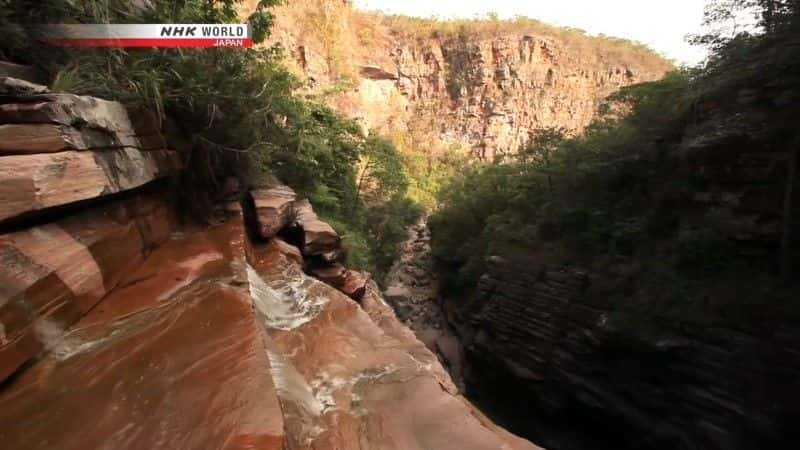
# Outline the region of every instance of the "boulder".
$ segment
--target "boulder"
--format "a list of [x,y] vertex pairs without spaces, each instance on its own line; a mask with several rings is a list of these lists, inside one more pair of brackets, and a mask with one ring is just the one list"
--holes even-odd
[[287,186],[282,185],[266,189],[261,189],[253,190],[251,194],[254,202],[258,224],[258,230],[261,237],[269,239],[277,235],[279,231],[291,223],[293,214],[293,204],[296,198],[296,194],[292,189]]
[[303,264],[303,257],[301,252],[299,248],[288,243],[282,239],[278,237],[271,239],[270,244],[276,247],[282,254],[295,263],[301,265]]
[[336,288],[354,300],[360,300],[363,296],[370,278],[368,274],[363,274],[356,271],[350,270],[338,263],[333,264],[311,269],[311,274],[320,280]]
[[341,241],[340,237],[330,225],[320,220],[314,212],[308,199],[294,202],[295,222],[302,229],[304,238],[302,251],[305,256],[323,256],[326,260],[331,261],[336,260],[339,256]]
[[144,152],[131,148],[117,150],[102,152],[85,152],[71,151],[47,154],[4,156],[0,165],[0,222],[54,207],[91,199],[135,188],[165,176],[181,166],[176,152],[166,151],[152,151]]
[[355,300],[359,301],[364,297],[370,277],[367,273],[362,273],[352,270],[348,270],[345,275],[345,278],[340,288],[343,293]]
[[348,270],[341,264],[336,263],[331,265],[312,268],[310,271],[312,275],[325,283],[337,288],[337,289],[343,285]]

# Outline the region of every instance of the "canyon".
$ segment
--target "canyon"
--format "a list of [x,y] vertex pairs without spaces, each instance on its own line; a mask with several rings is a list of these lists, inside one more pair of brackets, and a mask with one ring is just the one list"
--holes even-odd
[[[793,449],[800,440],[800,310],[790,280],[775,283],[783,240],[800,221],[789,135],[775,124],[784,119],[792,131],[790,110],[799,92],[792,84],[752,78],[692,101],[684,117],[658,107],[629,151],[592,173],[600,180],[584,192],[563,190],[590,199],[553,208],[549,201],[524,221],[509,220],[491,206],[514,193],[519,201],[506,203],[527,214],[541,192],[490,180],[495,194],[448,228],[436,216],[449,205],[439,203],[411,227],[390,272],[369,274],[357,257],[374,250],[363,242],[392,227],[389,195],[373,195],[363,183],[367,138],[319,104],[355,120],[365,136],[387,137],[401,155],[391,169],[408,175],[417,157],[426,170],[398,181],[412,185],[430,175],[437,163],[455,157],[466,163],[452,167],[517,168],[513,154],[545,128],[579,135],[619,88],[659,79],[675,67],[639,44],[522,19],[426,20],[357,11],[349,0],[298,0],[275,7],[269,44],[280,44],[285,58],[265,61],[218,58],[221,67],[259,67],[277,74],[248,78],[246,71],[219,71],[224,84],[242,89],[204,103],[203,95],[174,87],[182,72],[162,84],[181,94],[168,112],[62,91],[63,72],[44,78],[35,68],[0,62],[0,442],[9,448],[209,448],[210,449]],[[262,179],[245,174],[240,155],[256,148],[264,157],[247,163],[267,169]],[[588,241],[615,241],[588,256],[577,249]],[[566,219],[586,219],[580,234],[569,230]],[[297,86],[281,71],[285,62],[301,82]],[[680,272],[672,266],[690,260],[695,272]],[[213,59],[176,59],[195,68]],[[455,282],[464,271],[473,276],[473,286]],[[413,205],[404,187],[391,193]],[[244,15],[262,2],[242,1]],[[198,87],[220,87],[198,75]]]
[[4,448],[122,448],[296,449],[317,448],[454,449],[473,448],[538,449],[494,424],[463,397],[435,356],[400,323],[369,276],[341,266],[341,237],[315,214],[312,205],[284,185],[247,188],[233,181],[206,224],[182,223],[165,200],[167,176],[184,170],[174,151],[167,150],[155,116],[97,98],[50,93],[45,86],[3,75],[0,113],[5,145],[0,153],[0,228],[0,435]]
[[466,21],[463,25],[417,19],[391,17],[355,10],[348,1],[300,0],[275,9],[276,21],[270,41],[281,45],[290,65],[305,82],[303,92],[317,97],[345,116],[356,119],[365,130],[393,137],[397,144],[406,141],[409,150],[428,154],[458,151],[489,162],[514,153],[542,128],[563,128],[570,132],[580,131],[591,121],[605,97],[623,86],[658,79],[674,67],[655,53],[637,44],[607,37],[593,37],[576,30],[563,30],[533,21],[503,22],[487,20]]

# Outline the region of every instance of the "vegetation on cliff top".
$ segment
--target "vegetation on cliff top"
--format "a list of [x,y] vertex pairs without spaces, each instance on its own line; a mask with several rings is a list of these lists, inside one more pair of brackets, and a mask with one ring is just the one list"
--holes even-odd
[[663,56],[644,44],[627,39],[604,35],[590,35],[584,30],[576,28],[554,26],[529,17],[519,16],[513,19],[502,20],[495,15],[490,15],[469,19],[449,19],[421,18],[402,16],[388,16],[384,19],[386,23],[394,32],[418,39],[438,38],[445,39],[463,37],[470,39],[495,37],[507,35],[525,35],[552,40],[556,46],[562,47],[564,52],[578,59],[596,61],[612,61],[623,66],[641,66],[649,71],[665,71],[671,68],[670,64]]
[[[800,4],[796,1],[741,1],[734,2],[760,11],[761,31],[724,37],[717,32],[695,38],[711,45],[712,55],[703,67],[674,72],[660,81],[628,87],[611,96],[599,116],[581,136],[566,136],[561,129],[546,130],[521,150],[517,160],[498,165],[479,165],[455,180],[442,194],[440,211],[431,219],[434,252],[450,267],[448,285],[455,292],[473,289],[489,255],[537,257],[552,263],[589,267],[596,276],[618,285],[613,299],[590,294],[586,301],[610,302],[623,317],[634,317],[628,323],[658,322],[732,326],[750,330],[764,330],[789,320],[800,321],[800,308],[796,301],[799,289],[784,281],[796,281],[797,241],[796,170],[800,136],[796,133],[797,109],[790,106],[800,98],[800,49],[796,38],[800,33]],[[763,196],[753,205],[766,220],[781,224],[772,229],[770,222],[748,225],[728,203],[703,206],[703,202],[738,183]],[[755,161],[744,161],[745,168],[738,168],[740,155],[754,152],[763,156],[774,155],[782,170],[761,179],[751,179],[760,167]],[[709,19],[715,23],[728,17],[712,7]],[[714,186],[717,171],[724,181]]]
[[[396,150],[384,140],[366,137],[355,123],[337,115],[324,105],[300,98],[293,93],[300,83],[284,68],[278,47],[250,49],[134,49],[60,50],[35,46],[28,37],[27,23],[240,23],[237,0],[208,1],[200,0],[151,0],[145,8],[140,2],[47,0],[34,5],[4,1],[0,21],[12,38],[4,42],[0,57],[18,62],[37,65],[54,75],[54,89],[66,92],[98,96],[148,108],[158,112],[164,122],[170,145],[181,153],[185,166],[174,189],[180,210],[200,219],[212,210],[211,205],[222,196],[227,178],[236,178],[245,186],[278,178],[310,198],[321,216],[335,226],[348,246],[350,263],[354,268],[374,270],[380,275],[388,270],[399,242],[405,238],[405,227],[417,218],[419,211],[405,196],[408,185]],[[260,0],[249,19],[257,42],[268,37],[274,19],[268,9],[279,0]],[[368,161],[359,174],[359,166],[363,160]]]

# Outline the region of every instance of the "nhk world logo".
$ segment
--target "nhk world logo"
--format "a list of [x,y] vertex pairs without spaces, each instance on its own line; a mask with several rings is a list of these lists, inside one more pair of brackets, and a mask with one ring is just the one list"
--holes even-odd
[[41,28],[42,36],[47,44],[63,47],[93,48],[100,47],[133,48],[195,48],[228,47],[250,48],[253,44],[250,27],[246,24],[92,24],[71,25],[48,25]]

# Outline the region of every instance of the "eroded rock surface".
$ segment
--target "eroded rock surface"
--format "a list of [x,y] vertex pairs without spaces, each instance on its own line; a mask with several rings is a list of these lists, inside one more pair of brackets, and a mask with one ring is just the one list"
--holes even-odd
[[244,230],[239,220],[214,229],[176,237],[153,253],[139,269],[129,273],[121,284],[53,346],[49,354],[24,372],[0,393],[0,439],[8,449],[66,448],[105,449],[283,449],[283,421],[266,351],[266,335],[255,319],[247,281],[244,246]]
[[0,322],[2,329],[0,336],[0,379],[4,379],[26,361],[58,340],[65,329],[77,321],[119,283],[123,276],[140,264],[153,247],[163,243],[169,235],[172,221],[171,216],[165,205],[150,197],[140,197],[97,208],[51,223],[11,233],[0,235]]
[[[546,25],[527,29],[523,21],[516,24],[467,23],[458,31],[447,31],[447,25],[416,23],[413,19],[395,20],[354,9],[351,2],[326,2],[323,15],[316,0],[298,0],[278,9],[272,38],[286,49],[288,58],[306,78],[309,91],[316,94],[326,93],[326,102],[340,113],[358,120],[364,128],[376,130],[386,135],[424,130],[420,136],[430,152],[440,142],[447,146],[459,146],[478,157],[489,161],[516,151],[538,129],[545,127],[563,127],[572,131],[582,130],[595,115],[597,107],[607,95],[624,86],[657,79],[673,67],[655,54],[579,35],[550,30]],[[334,40],[321,37],[319,26],[338,37]],[[342,89],[342,79],[353,79],[352,88]],[[256,0],[242,2],[251,9]]]
[[38,94],[16,93],[0,98],[0,212],[0,223],[13,219],[28,217],[49,209],[137,188],[173,173],[181,167],[177,153],[165,149],[153,116],[145,113],[134,113],[135,121],[122,104],[99,99],[65,94]]
[[[261,320],[273,341],[270,356],[286,423],[287,448],[344,449],[364,447],[390,449],[478,449],[487,448],[526,449],[534,446],[499,429],[460,396],[448,375],[431,352],[398,322],[373,285],[363,298],[364,309],[334,289],[308,276],[276,247],[256,249],[253,265],[257,278],[256,302]],[[294,309],[286,308],[287,303],[298,305]]]

